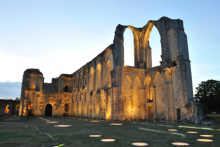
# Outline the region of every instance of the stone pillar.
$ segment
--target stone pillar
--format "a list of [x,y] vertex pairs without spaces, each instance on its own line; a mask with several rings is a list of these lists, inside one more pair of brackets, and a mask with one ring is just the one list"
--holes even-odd
[[119,88],[117,87],[111,87],[113,88],[109,89],[111,92],[111,97],[110,95],[111,99],[112,102],[111,103],[111,120],[119,120],[119,116],[118,105],[119,107],[118,100],[118,92]]
[[106,109],[106,106],[107,100],[104,93],[104,92],[103,88],[100,92],[101,102],[101,116],[100,114],[101,119],[105,120],[106,116],[105,118]]
[[172,89],[173,87],[172,86],[174,85],[167,83],[166,86],[166,90],[167,104],[168,120],[174,121],[174,112],[175,114],[174,108],[174,104],[173,93]]
[[[156,102],[156,87],[155,86],[150,87],[152,88],[152,99],[153,99],[154,105],[152,106],[153,107],[153,111],[154,111],[154,116],[153,115],[154,119],[157,118],[157,102]],[[154,107],[153,107],[154,106]]]

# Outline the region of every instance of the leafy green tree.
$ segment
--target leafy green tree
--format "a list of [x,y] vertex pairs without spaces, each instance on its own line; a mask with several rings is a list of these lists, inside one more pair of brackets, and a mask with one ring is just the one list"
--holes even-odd
[[215,112],[219,113],[220,111],[220,81],[214,80],[210,79],[212,80],[203,81],[200,83],[198,87],[196,87],[196,92],[194,100],[203,104],[205,108],[206,113]]

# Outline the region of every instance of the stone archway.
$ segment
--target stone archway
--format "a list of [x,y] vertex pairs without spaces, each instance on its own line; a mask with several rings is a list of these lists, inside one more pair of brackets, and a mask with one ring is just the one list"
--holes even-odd
[[45,108],[45,116],[52,116],[52,105],[51,104],[47,104]]
[[181,117],[180,112],[180,108],[178,108],[176,109],[177,113],[177,120],[179,121]]
[[69,107],[67,103],[64,105],[64,109],[63,116],[67,116],[68,112],[68,107]]

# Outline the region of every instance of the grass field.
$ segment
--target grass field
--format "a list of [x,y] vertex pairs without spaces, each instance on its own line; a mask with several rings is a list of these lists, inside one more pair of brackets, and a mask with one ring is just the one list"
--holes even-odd
[[[0,147],[12,147],[16,146],[23,147],[37,147],[55,144],[61,141],[64,142],[59,146],[78,147],[117,147],[132,146],[132,142],[143,142],[148,143],[148,146],[163,147],[171,147],[173,142],[184,142],[190,144],[189,146],[196,147],[215,147],[220,146],[220,129],[220,125],[209,126],[207,125],[198,125],[191,123],[185,123],[149,122],[114,122],[108,121],[90,122],[90,120],[80,119],[73,119],[73,117],[43,117],[44,119],[41,119],[37,117],[28,117],[29,122],[0,122]],[[215,130],[210,130],[194,128],[183,128],[178,126],[193,126],[201,128],[203,127],[217,129]],[[212,139],[214,142],[198,142],[197,139]],[[101,142],[101,139],[115,139],[115,142]],[[177,133],[182,133],[180,134],[173,134],[168,131],[168,129],[177,129]],[[210,138],[204,137],[199,136],[203,134],[213,135],[215,136]],[[54,127],[54,125],[73,125],[69,127]],[[88,135],[102,135],[98,138],[92,138]],[[46,119],[52,121],[59,121],[56,123],[46,123]],[[190,134],[186,133],[188,131],[195,131],[199,133],[194,134]],[[121,123],[124,125],[108,125],[112,123]],[[138,128],[153,129],[151,130],[142,130]],[[48,137],[49,134],[52,138]]]

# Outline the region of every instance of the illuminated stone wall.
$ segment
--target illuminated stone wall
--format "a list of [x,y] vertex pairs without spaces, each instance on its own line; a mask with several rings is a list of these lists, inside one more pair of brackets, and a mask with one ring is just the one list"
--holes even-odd
[[[180,109],[180,120],[185,121],[190,121],[194,122],[196,117],[195,112],[196,106],[193,101],[193,97],[191,71],[186,34],[184,32],[183,21],[179,19],[172,20],[166,17],[163,17],[156,21],[150,21],[142,28],[137,28],[130,26],[117,25],[113,43],[91,61],[72,74],[61,74],[57,79],[52,79],[52,83],[44,83],[43,74],[37,69],[27,69],[24,73],[22,85],[21,102],[20,115],[37,115],[44,116],[47,105],[52,105],[52,116],[56,116],[69,115],[90,118],[120,120],[142,119],[161,120],[177,120],[177,109]],[[152,67],[152,61],[151,48],[149,45],[149,38],[151,31],[154,26],[158,29],[161,39],[162,60],[160,66]],[[127,28],[132,30],[134,38],[134,53],[135,63],[134,67],[124,65],[124,40],[123,33]]]
[[19,108],[18,110],[20,102],[19,100],[9,100],[1,99],[0,102],[0,117],[3,115],[18,115],[19,112]]

